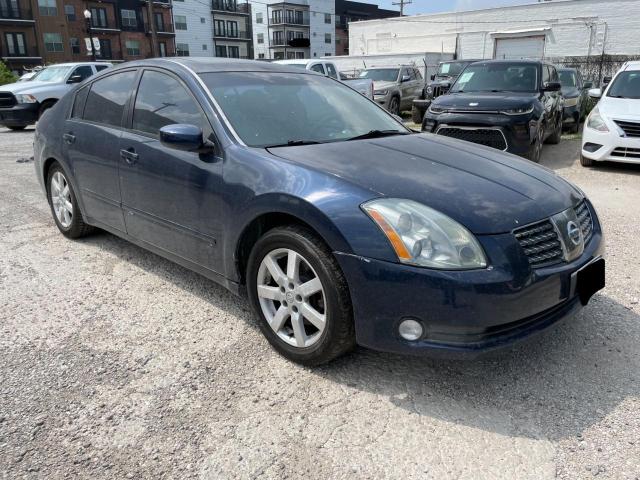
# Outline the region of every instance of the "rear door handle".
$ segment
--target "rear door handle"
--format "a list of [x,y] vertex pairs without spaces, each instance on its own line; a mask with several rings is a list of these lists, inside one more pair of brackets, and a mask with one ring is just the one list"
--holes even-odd
[[67,144],[72,144],[74,143],[76,139],[75,135],[74,135],[70,133],[66,133],[62,135],[64,140]]
[[120,150],[120,154],[123,159],[129,164],[133,164],[138,160],[139,156],[132,147],[128,149],[124,149]]

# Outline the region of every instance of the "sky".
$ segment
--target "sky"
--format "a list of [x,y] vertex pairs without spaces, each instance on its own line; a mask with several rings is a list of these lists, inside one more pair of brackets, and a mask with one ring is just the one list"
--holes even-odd
[[[412,0],[411,4],[405,6],[405,14],[444,12],[459,10],[467,10],[529,3],[533,3],[537,0]],[[369,0],[359,0],[376,4],[381,8],[398,9],[400,8],[391,4],[400,0],[383,0],[379,1]]]

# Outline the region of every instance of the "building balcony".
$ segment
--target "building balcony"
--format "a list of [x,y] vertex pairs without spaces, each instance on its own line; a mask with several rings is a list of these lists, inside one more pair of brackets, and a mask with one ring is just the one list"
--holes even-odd
[[[290,48],[300,48],[302,49],[311,47],[307,46],[296,46],[294,47],[289,44],[290,39],[275,37],[271,39],[271,42],[269,48],[281,48],[285,47]],[[305,38],[301,38],[295,39],[300,41],[305,40],[309,41],[309,38],[303,37]]]
[[250,8],[248,3],[238,3],[234,0],[212,0],[212,12],[223,12],[227,14],[250,15]]
[[[153,5],[158,6],[166,8],[172,8],[172,1],[170,0],[153,0]],[[141,4],[145,4],[149,1],[147,0],[141,0]]]
[[[155,26],[157,35],[166,35],[171,36],[175,35],[174,24],[157,24],[157,22]],[[145,22],[145,31],[148,35],[151,32],[149,24]]]
[[214,39],[237,40],[244,40],[248,41],[252,40],[252,36],[251,36],[250,32],[241,31],[233,32],[224,32],[214,31]]
[[31,9],[17,8],[18,9],[10,8],[5,8],[9,6],[3,3],[0,7],[0,24],[35,24],[35,21],[33,17],[33,13]]
[[92,31],[96,32],[105,33],[119,33],[121,30],[116,24],[115,22],[101,22],[99,23],[92,19],[91,26]]
[[21,53],[15,49],[10,51],[7,46],[3,44],[0,48],[0,55],[3,61],[7,61],[7,60],[20,62],[21,61],[27,63],[31,62],[40,61],[42,57],[38,50],[36,46],[26,46]]
[[309,20],[308,16],[304,16],[300,18],[281,16],[276,17],[270,16],[268,28],[276,27],[289,26],[304,27],[309,28]]

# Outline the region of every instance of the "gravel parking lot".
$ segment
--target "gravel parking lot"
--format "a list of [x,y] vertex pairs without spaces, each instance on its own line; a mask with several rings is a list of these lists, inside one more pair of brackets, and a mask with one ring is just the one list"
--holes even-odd
[[608,285],[579,316],[554,331],[507,352],[470,363],[402,357],[361,350],[317,370],[292,365],[274,353],[260,333],[245,301],[195,274],[104,232],[76,242],[67,240],[56,230],[30,161],[33,130],[0,133],[0,473],[3,478],[118,478],[493,479],[603,478],[639,480],[640,476],[640,203],[640,168],[616,164],[587,170],[577,163],[578,141],[569,139],[545,148],[543,164],[579,185],[595,202],[607,235]]

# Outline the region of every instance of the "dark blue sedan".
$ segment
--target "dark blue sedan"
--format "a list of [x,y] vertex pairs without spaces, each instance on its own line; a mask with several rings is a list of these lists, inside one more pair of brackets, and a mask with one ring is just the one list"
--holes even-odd
[[197,272],[249,298],[266,339],[285,357],[310,366],[326,362],[350,350],[356,344],[390,352],[470,355],[514,343],[577,312],[604,283],[603,236],[595,210],[580,190],[545,168],[493,149],[430,134],[415,134],[373,102],[338,81],[305,70],[259,62],[218,59],[164,59],[128,63],[92,77],[64,97],[38,123],[35,138],[35,167],[57,226],[64,236],[77,239],[100,227]]

